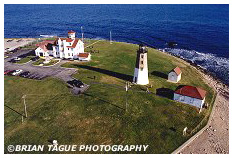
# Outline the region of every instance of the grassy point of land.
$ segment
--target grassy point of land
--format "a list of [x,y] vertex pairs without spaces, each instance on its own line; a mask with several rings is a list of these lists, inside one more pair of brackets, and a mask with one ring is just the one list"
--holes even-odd
[[[212,107],[210,107],[199,114],[196,108],[185,104],[179,103],[167,98],[160,97],[155,94],[158,88],[166,88],[174,90],[180,85],[189,85],[201,87],[207,91],[207,96],[206,101],[212,106],[215,97],[215,93],[203,80],[203,79],[197,71],[185,62],[181,60],[151,48],[148,51],[149,80],[151,85],[150,94],[145,92],[146,87],[142,86],[132,85],[127,95],[128,104],[126,113],[126,93],[124,88],[126,81],[133,77],[136,55],[137,45],[117,42],[109,45],[109,41],[101,41],[86,49],[85,52],[92,52],[92,60],[89,62],[70,61],[62,65],[66,67],[78,68],[78,73],[73,76],[90,85],[90,88],[83,94],[76,96],[71,94],[65,83],[59,80],[50,78],[44,80],[38,81],[16,77],[5,76],[5,107],[4,111],[5,139],[5,146],[12,144],[49,144],[48,140],[57,139],[59,144],[115,144],[148,144],[149,147],[146,153],[170,153],[192,136],[182,136],[182,132],[185,127],[188,127],[188,132],[195,130],[195,128],[203,119],[208,117]],[[169,71],[179,65],[183,73],[181,81],[177,84],[168,82],[165,78]],[[21,116],[11,109],[23,114],[23,103],[21,98],[24,94],[28,94],[26,101],[28,108],[28,117],[22,125],[21,123]],[[88,40],[89,44],[96,41]],[[204,120],[203,125],[208,120]],[[37,95],[28,95],[30,94],[39,94]]]

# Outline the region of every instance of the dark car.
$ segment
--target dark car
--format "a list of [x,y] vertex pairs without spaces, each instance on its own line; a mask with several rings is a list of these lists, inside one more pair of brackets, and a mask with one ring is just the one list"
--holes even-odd
[[73,86],[79,87],[80,88],[84,87],[84,84],[79,80],[73,79],[73,80],[66,82]]
[[26,77],[30,75],[30,72],[28,71],[26,71],[22,73],[18,76],[22,77]]
[[15,63],[16,63],[16,60],[12,59],[8,62]]
[[30,59],[33,61],[35,61],[39,59],[39,56],[37,56]]
[[74,86],[81,88],[85,86],[84,85],[80,80],[73,79],[75,80],[72,81]]

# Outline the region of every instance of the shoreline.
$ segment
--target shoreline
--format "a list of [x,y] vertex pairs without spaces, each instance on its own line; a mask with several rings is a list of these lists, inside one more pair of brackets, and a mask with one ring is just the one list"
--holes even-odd
[[[185,59],[181,57],[168,52],[165,52],[158,48],[149,46],[147,47],[152,48],[157,50],[163,53],[168,54],[174,57],[178,58],[183,61],[185,62],[194,68],[198,71],[199,71],[204,74],[208,76],[209,79],[215,81],[217,85],[218,84],[219,84],[223,85],[221,86],[228,89],[229,92],[229,84],[224,83],[224,82],[217,77],[214,73],[208,71],[204,68],[203,68],[197,64],[191,61],[192,60]],[[45,39],[56,38],[56,36],[52,37],[46,38],[48,37],[34,38],[4,38],[4,40],[16,39],[17,40],[21,39],[22,40],[30,40],[28,39],[32,40],[34,39],[34,41],[38,40],[39,38],[40,40]],[[20,47],[24,47],[28,45],[28,43],[23,46],[20,46],[16,48],[13,48],[15,49],[10,51],[12,51],[16,50]],[[91,39],[93,38],[84,38],[87,40],[95,40],[95,38]],[[122,42],[124,43],[130,44],[134,44],[135,43]],[[107,42],[107,39],[98,39],[101,40],[106,40]],[[112,41],[115,42],[120,42],[122,41]]]
[[[156,48],[151,47],[149,48],[155,49],[162,53],[175,57],[182,62],[183,62],[188,65],[189,65],[195,69],[196,69],[199,74],[203,77],[203,81],[215,90],[220,97],[218,97],[218,100],[220,101],[215,102],[214,106],[219,107],[221,107],[221,105],[225,98],[226,102],[225,100],[227,106],[229,106],[229,86],[225,84],[215,76],[213,75],[209,72],[199,66],[191,61],[179,57],[167,52],[160,51],[160,50]],[[186,150],[187,151],[191,149],[189,145],[182,150]],[[229,115],[229,109],[228,111],[224,111],[227,117]],[[212,109],[214,114],[218,113],[219,111]],[[214,116],[208,118],[208,120],[212,120],[216,117]],[[229,123],[229,116],[228,119],[225,119],[225,123]],[[229,149],[225,149],[221,151],[225,151],[229,153]],[[201,141],[205,140],[204,142],[208,140],[208,138],[205,138]],[[216,129],[218,129],[218,131],[221,131],[221,127]],[[131,43],[124,42],[122,43],[132,44],[134,43]],[[196,141],[201,138],[197,138],[193,141]],[[224,125],[224,129],[227,128],[229,129],[229,124],[228,127],[225,127]],[[226,140],[227,138],[229,142],[229,136],[225,138]],[[25,39],[27,40],[29,38],[22,38],[20,39]],[[37,38],[33,38],[34,40],[39,39]],[[42,39],[49,39],[47,38],[39,38]],[[88,40],[93,40],[91,39],[85,39]],[[218,136],[221,138],[221,135]],[[115,41],[113,42],[117,42],[119,41]],[[195,149],[196,149],[195,147],[194,151],[195,153]],[[206,131],[202,132],[205,133]],[[229,143],[228,142],[228,145],[229,147]],[[189,143],[192,144],[192,143],[193,142]],[[14,39],[13,37],[12,39]],[[105,40],[104,38],[103,40]],[[224,98],[222,98],[223,96]],[[5,41],[5,38],[4,39]],[[217,98],[216,99],[217,101]],[[228,112],[228,115],[227,114]],[[189,149],[186,149],[187,148]],[[183,151],[182,152],[183,154]]]

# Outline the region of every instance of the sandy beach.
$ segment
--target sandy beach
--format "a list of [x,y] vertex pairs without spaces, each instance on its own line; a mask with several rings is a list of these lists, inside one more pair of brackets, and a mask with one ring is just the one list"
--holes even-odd
[[17,38],[13,38],[11,39],[4,39],[4,52],[11,51],[19,47],[22,47],[33,42],[37,40],[38,39],[32,38],[19,38],[15,39]]

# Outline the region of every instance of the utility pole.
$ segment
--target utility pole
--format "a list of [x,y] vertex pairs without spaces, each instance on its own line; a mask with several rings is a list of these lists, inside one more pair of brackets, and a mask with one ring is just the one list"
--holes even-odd
[[127,113],[128,110],[128,90],[130,87],[129,82],[126,82],[125,91],[126,89],[126,100],[125,109]]
[[81,25],[81,28],[82,40],[84,43],[84,36],[83,38],[84,34],[83,31],[83,27]]
[[26,100],[25,102],[26,95],[24,95],[22,96],[24,103],[24,110],[25,116],[27,119],[27,113]]
[[110,30],[110,44],[112,44],[112,34]]

